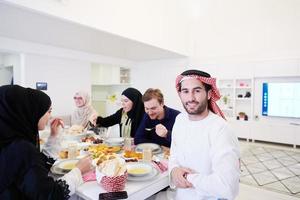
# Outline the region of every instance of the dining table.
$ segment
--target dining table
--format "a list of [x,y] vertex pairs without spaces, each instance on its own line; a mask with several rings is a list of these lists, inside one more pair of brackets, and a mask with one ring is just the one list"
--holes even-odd
[[[124,191],[126,191],[128,195],[128,199],[136,200],[140,200],[145,199],[155,194],[169,186],[169,179],[168,170],[159,170],[158,166],[155,167],[155,161],[151,162],[153,166],[153,170],[155,174],[149,178],[128,178],[128,179],[125,185]],[[77,188],[75,193],[71,197],[72,200],[99,200],[99,193],[106,193],[107,191],[99,184],[98,184],[96,180],[91,180],[84,183]],[[163,151],[161,154],[156,156],[163,160]],[[52,177],[57,178],[60,176],[52,174]],[[80,141],[78,141],[78,145],[80,145]]]
[[[169,183],[168,172],[166,171],[162,173],[159,172],[158,176],[153,177],[153,179],[145,181],[127,181],[126,185],[124,190],[127,191],[128,197],[129,200],[142,200],[147,198],[155,194],[165,188],[168,187]],[[77,188],[76,193],[76,198],[79,200],[83,199],[88,200],[98,200],[99,198],[99,194],[107,192],[95,181],[89,181],[91,182],[86,182]]]

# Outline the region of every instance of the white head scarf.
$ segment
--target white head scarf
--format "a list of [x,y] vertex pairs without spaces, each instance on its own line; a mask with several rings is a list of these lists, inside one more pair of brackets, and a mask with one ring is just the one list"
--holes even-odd
[[84,103],[82,107],[77,107],[71,117],[71,121],[72,125],[77,124],[75,125],[80,125],[84,127],[85,127],[89,120],[92,114],[96,113],[96,112],[90,103],[90,97],[88,93],[84,91],[78,91],[80,92],[76,92],[74,96],[82,97]]

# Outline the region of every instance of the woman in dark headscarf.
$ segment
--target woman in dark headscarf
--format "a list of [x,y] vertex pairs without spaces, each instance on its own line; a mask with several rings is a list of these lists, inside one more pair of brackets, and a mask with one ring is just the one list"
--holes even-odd
[[[74,193],[76,187],[82,183],[81,173],[84,173],[90,169],[90,158],[85,158],[77,163],[77,167],[64,176],[60,180],[55,181],[48,176],[49,169],[52,165],[54,160],[41,153],[39,147],[39,142],[38,131],[44,129],[51,115],[51,101],[48,95],[40,91],[15,85],[0,86],[0,178],[0,199],[68,199],[69,195]],[[59,119],[54,119],[51,124],[51,142],[55,141],[55,137],[57,136],[59,127],[63,122]]]
[[112,125],[119,124],[120,126],[120,137],[134,137],[136,131],[144,114],[144,105],[142,101],[142,95],[137,89],[133,88],[128,88],[122,92],[121,100],[122,106],[122,108],[117,111],[112,115],[104,118],[100,116],[93,116],[91,120],[92,122],[98,126],[105,127],[114,126]]

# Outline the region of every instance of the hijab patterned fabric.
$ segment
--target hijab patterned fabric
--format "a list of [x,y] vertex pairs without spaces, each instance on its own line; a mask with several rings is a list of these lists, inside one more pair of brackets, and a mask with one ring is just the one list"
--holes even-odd
[[84,127],[86,126],[89,121],[90,116],[94,113],[96,113],[96,112],[90,103],[90,97],[88,93],[83,91],[80,91],[76,93],[75,94],[76,97],[80,97],[83,99],[84,105],[81,107],[76,108],[76,109],[72,115],[71,117],[71,121],[72,125],[77,124],[75,125],[80,125]]
[[23,139],[28,141],[32,143],[38,147],[38,123],[40,119],[49,109],[51,105],[50,97],[46,94],[44,92],[28,88],[26,88],[16,85],[8,85],[0,87],[0,149],[5,146],[18,139]]
[[[211,77],[209,74],[196,70],[189,70],[177,76],[175,85],[176,87],[177,92],[179,92],[181,82],[188,79],[196,79],[202,82],[211,86],[211,98],[209,101],[209,109],[216,114],[220,116],[224,119],[226,120],[224,115],[220,108],[219,107],[216,102],[217,101],[219,100],[221,96],[218,89],[217,88],[216,83],[216,79]],[[203,73],[205,76],[202,76]],[[209,76],[210,77],[204,77],[207,76]]]

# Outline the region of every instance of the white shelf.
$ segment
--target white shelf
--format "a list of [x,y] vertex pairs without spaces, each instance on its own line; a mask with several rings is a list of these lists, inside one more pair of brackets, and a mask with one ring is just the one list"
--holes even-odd
[[221,108],[222,111],[234,111],[233,108]]
[[253,89],[250,87],[236,87],[236,89]]
[[[253,91],[253,82],[252,78],[248,78],[250,79],[222,79],[218,80],[218,84],[221,95],[221,98],[218,103],[220,106],[226,117],[238,122],[243,120],[236,120],[236,118],[239,114],[240,112],[244,112],[248,116],[248,120],[251,121],[253,117],[253,103],[252,99]],[[251,97],[244,97],[250,91]],[[242,98],[237,97],[238,95],[242,95],[243,97]],[[227,108],[230,106],[232,109]],[[226,99],[223,97],[227,97]]]
[[[105,64],[91,63],[91,78],[92,82],[91,86],[92,96],[92,104],[95,108],[98,113],[106,116],[113,113],[120,106],[119,104],[122,91],[130,86],[130,68],[122,66],[111,65],[109,64]],[[113,96],[115,96],[115,100],[112,104],[109,99]]]
[[219,87],[219,89],[233,89],[233,87]]
[[236,98],[236,100],[241,101],[251,101],[251,98]]
[[125,85],[125,86],[130,84],[130,69],[125,67],[107,64],[103,64],[93,63],[91,65],[91,75],[92,85],[99,85],[108,86],[113,85],[111,86],[120,85]]

